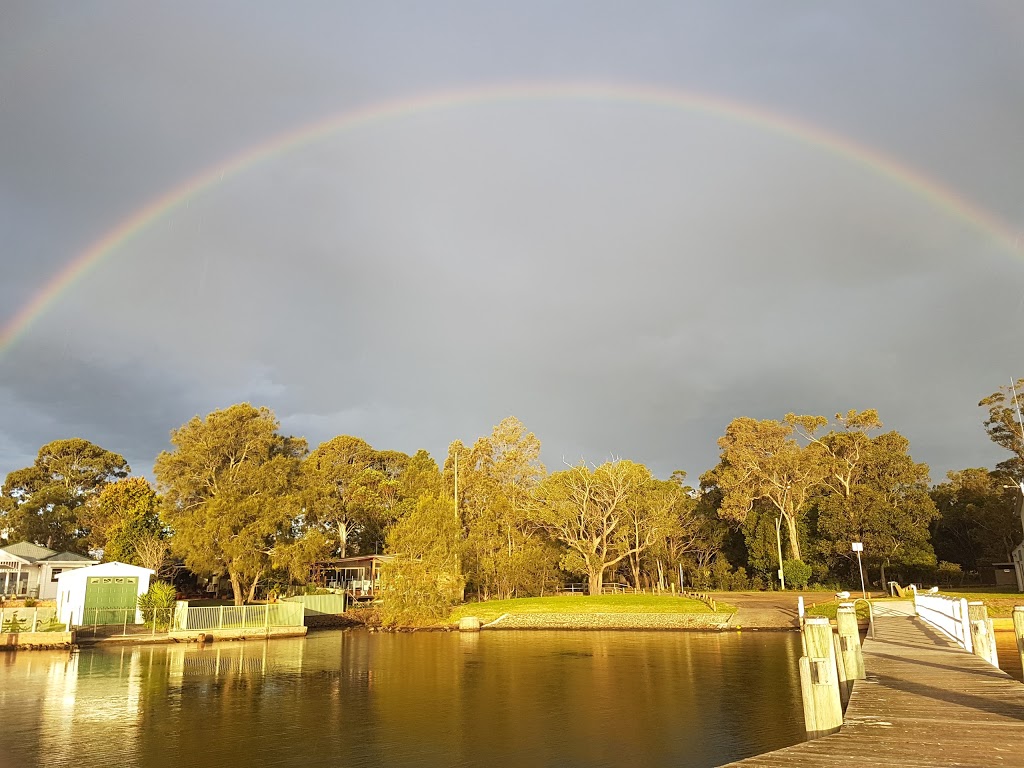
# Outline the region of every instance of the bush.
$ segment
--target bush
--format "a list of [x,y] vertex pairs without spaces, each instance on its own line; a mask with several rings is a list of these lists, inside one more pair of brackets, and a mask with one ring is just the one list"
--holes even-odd
[[26,597],[24,600],[24,608],[32,608],[37,606],[37,600],[33,597]]
[[812,570],[811,566],[799,560],[785,560],[783,564],[783,571],[787,586],[799,589],[805,589],[812,575]]
[[147,592],[138,598],[138,606],[142,613],[144,621],[147,625],[159,629],[166,630],[169,626],[177,595],[175,587],[171,584],[156,581],[151,583]]

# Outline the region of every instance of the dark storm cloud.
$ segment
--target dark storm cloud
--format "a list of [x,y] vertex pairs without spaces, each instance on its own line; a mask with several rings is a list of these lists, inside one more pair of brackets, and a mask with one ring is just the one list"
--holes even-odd
[[[1000,453],[985,440],[976,401],[1023,370],[1012,349],[1024,309],[1022,255],[862,163],[716,116],[619,103],[558,102],[478,105],[414,115],[354,130],[263,162],[211,188],[125,243],[55,303],[0,362],[0,474],[21,465],[47,440],[78,433],[124,455],[146,473],[170,430],[191,417],[244,399],[274,407],[286,430],[318,442],[339,433],[356,433],[377,446],[442,454],[451,439],[470,441],[513,413],[542,439],[548,465],[617,455],[646,462],[661,475],[682,467],[695,477],[717,459],[715,441],[731,418],[878,407],[887,426],[910,436],[915,457],[932,463],[935,480],[948,468],[995,463]],[[1013,5],[736,3],[648,6],[642,14],[615,3],[491,7],[410,3],[395,11],[355,3],[286,8],[225,3],[182,11],[179,6],[18,6],[0,27],[0,219],[4,250],[0,316],[9,317],[63,264],[139,207],[202,169],[282,131],[367,103],[443,88],[515,81],[604,80],[684,87],[792,115],[895,156],[1024,229],[1020,179],[1024,177],[1024,53],[1020,10]]]

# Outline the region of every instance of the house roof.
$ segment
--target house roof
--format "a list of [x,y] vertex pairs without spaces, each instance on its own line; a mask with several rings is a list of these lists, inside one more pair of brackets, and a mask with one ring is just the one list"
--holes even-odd
[[39,560],[46,559],[56,554],[54,550],[39,546],[26,541],[8,545],[0,548],[1,551],[25,561],[33,563]]
[[64,551],[42,559],[48,562],[67,563],[74,562],[95,563],[96,561],[89,557],[76,553]]

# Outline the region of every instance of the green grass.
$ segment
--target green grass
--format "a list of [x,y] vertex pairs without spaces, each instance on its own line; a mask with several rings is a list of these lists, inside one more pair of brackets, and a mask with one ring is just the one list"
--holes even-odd
[[954,591],[941,590],[940,594],[947,597],[964,598],[970,601],[980,600],[985,603],[990,617],[1008,617],[1012,615],[1013,606],[1024,605],[1024,594],[1017,591],[1015,587],[988,587],[961,587]]
[[[825,602],[817,603],[806,608],[805,612],[806,616],[825,617],[835,621],[840,602],[851,602],[856,598],[852,597],[848,600],[833,600]],[[869,619],[869,610],[867,605],[862,601],[855,604],[856,612],[859,619]],[[904,600],[904,598],[890,598],[873,598],[871,602],[876,603],[890,601],[897,601]]]
[[[699,601],[679,597],[642,595],[606,595],[600,596],[572,595],[502,600],[468,603],[456,608],[451,615],[450,622],[454,623],[464,616],[475,616],[485,623],[492,621],[505,613],[521,614],[540,613],[582,614],[601,613],[711,613],[710,607]],[[717,602],[718,613],[735,613],[735,607]]]

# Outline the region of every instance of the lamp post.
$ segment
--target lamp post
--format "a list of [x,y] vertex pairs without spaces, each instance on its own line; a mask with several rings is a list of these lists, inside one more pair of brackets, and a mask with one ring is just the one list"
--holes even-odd
[[780,529],[781,529],[782,515],[780,514],[776,519],[775,523],[778,553],[778,557],[779,567],[778,574],[780,581],[782,591],[786,590],[785,583],[782,553]]
[[867,598],[866,593],[863,568],[861,558],[861,553],[863,550],[863,542],[852,542],[852,551],[856,552],[858,561],[858,564],[862,589],[862,597],[866,599]]

